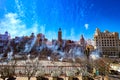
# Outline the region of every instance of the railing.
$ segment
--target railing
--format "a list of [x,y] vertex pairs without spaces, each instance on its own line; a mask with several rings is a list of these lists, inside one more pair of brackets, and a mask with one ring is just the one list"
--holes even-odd
[[[65,75],[66,71],[68,71],[75,70],[76,68],[76,70],[82,66],[38,66],[38,69],[42,70],[47,74],[51,74],[51,72],[55,70],[59,70],[63,72]],[[15,69],[16,74],[20,73],[21,71],[21,73],[25,71],[25,67],[27,67],[23,65],[21,66],[14,66]],[[3,67],[10,67],[8,68],[13,67],[13,66],[9,65],[0,65],[1,69]]]

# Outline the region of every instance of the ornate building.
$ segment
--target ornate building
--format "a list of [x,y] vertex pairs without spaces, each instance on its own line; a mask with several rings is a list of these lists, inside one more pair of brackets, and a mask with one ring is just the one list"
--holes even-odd
[[82,34],[80,40],[81,52],[84,52],[86,48],[86,42],[83,36]]
[[84,46],[85,48],[86,44],[85,40],[82,34],[80,40],[80,44],[83,48]]
[[37,45],[40,46],[43,42],[45,44],[47,40],[45,37],[45,35],[41,33],[37,34]]
[[120,57],[120,39],[119,41],[119,45],[118,43],[119,47],[118,46],[119,53],[119,59]]
[[120,44],[119,39],[119,34],[116,32],[111,32],[107,31],[101,32],[97,27],[94,35],[95,47],[95,48],[100,50],[100,53],[104,56],[102,57],[107,57],[111,58],[115,57],[113,58],[119,57],[120,52],[119,49],[119,42]]
[[0,34],[0,54],[5,52],[6,49],[7,51],[7,47],[9,46],[7,46],[9,42],[10,36],[7,31],[3,34]]

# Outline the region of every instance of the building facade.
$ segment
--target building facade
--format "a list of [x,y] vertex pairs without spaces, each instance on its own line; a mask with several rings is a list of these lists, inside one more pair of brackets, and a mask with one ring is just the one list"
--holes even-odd
[[7,46],[9,42],[10,36],[7,31],[3,34],[0,34],[0,54],[5,52],[6,49],[7,51],[7,47],[9,46]]
[[120,38],[119,40],[119,44],[118,42],[119,48],[118,46],[119,54],[119,59],[120,57]]
[[101,54],[102,54],[103,57],[116,58],[118,58],[120,53],[119,45],[120,41],[119,38],[119,34],[116,32],[111,32],[107,31],[101,32],[97,27],[94,35],[95,47],[95,49],[99,49]]

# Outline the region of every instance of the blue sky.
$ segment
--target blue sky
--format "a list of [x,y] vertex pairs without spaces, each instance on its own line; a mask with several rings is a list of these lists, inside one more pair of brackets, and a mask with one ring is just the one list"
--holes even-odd
[[0,33],[5,33],[3,32],[8,31],[11,35],[11,37],[17,36],[30,35],[33,31],[35,34],[39,33],[43,33],[49,40],[58,38],[57,37],[57,32],[59,27],[61,27],[63,32],[63,38],[66,39],[78,40],[80,39],[80,35],[83,34],[87,40],[88,39],[90,38],[93,39],[93,35],[97,26],[101,31],[108,30],[112,32],[114,32],[115,31],[120,33],[119,27],[120,23],[120,0],[0,0]]

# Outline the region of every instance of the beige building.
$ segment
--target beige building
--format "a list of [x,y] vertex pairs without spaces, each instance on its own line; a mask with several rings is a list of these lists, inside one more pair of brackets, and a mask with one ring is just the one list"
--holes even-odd
[[103,57],[116,58],[117,57],[118,58],[120,54],[120,49],[119,45],[120,47],[119,33],[115,32],[111,32],[107,31],[101,32],[97,27],[94,35],[95,47],[95,48],[100,50],[101,54],[102,52]]
[[119,44],[118,42],[119,48],[118,46],[119,55],[119,59],[120,57],[120,38],[119,40]]

